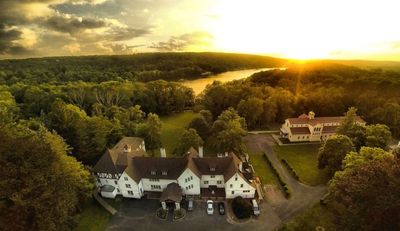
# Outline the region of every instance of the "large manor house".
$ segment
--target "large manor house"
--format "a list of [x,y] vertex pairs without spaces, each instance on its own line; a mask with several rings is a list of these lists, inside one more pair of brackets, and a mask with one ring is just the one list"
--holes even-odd
[[[315,117],[315,113],[311,111],[308,115],[303,114],[296,118],[290,118],[286,119],[280,130],[281,137],[286,138],[291,142],[311,142],[315,141],[316,142],[323,141],[336,134],[336,130],[337,128],[345,117],[342,116],[338,117]],[[361,117],[357,116],[355,121],[360,124],[365,124],[365,121]]]
[[233,198],[239,196],[246,198],[255,198],[256,184],[253,179],[253,172],[251,167],[246,161],[241,159],[233,153],[227,153],[213,157],[203,156],[203,149],[201,146],[198,151],[192,148],[185,153],[182,157],[167,157],[164,148],[160,149],[161,157],[151,157],[147,155],[144,140],[136,137],[125,137],[116,144],[112,149],[108,149],[95,165],[93,170],[97,180],[97,184],[103,197],[114,198],[117,194],[127,198],[141,198],[147,194],[173,197],[177,195],[211,198],[215,197],[224,198]]

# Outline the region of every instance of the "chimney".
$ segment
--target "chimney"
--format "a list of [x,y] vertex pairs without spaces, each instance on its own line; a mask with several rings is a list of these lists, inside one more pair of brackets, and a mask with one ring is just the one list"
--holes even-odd
[[243,172],[243,164],[244,163],[240,162],[239,167],[240,172]]
[[166,153],[165,148],[160,148],[160,151],[161,157],[166,158]]
[[129,145],[125,144],[123,148],[123,152],[126,153],[132,152],[131,151],[131,147]]
[[203,158],[203,147],[201,146],[199,146],[199,152],[198,153],[200,158]]
[[228,157],[228,152],[225,152],[225,157]]
[[316,114],[312,111],[311,111],[308,113],[308,117],[310,120],[314,119],[315,115]]

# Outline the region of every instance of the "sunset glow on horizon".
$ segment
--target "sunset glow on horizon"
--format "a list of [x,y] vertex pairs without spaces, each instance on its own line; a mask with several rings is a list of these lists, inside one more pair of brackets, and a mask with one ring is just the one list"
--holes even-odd
[[176,0],[167,1],[145,0],[74,0],[18,1],[4,0],[0,5],[0,58],[11,58],[65,55],[121,54],[143,52],[172,51],[211,51],[260,54],[288,58],[303,59],[363,59],[400,61],[400,29],[397,24],[400,20],[400,2],[395,0],[354,0],[350,1],[340,0],[332,1],[310,0],[299,1],[293,0],[272,1],[252,0],[243,1],[221,0],[216,1]]

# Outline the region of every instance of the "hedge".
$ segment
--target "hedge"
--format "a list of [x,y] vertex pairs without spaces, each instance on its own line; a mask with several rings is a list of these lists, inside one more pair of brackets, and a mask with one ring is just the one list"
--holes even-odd
[[288,198],[289,198],[291,194],[287,184],[282,178],[276,169],[272,164],[271,162],[265,153],[263,155],[269,165],[278,179],[278,181],[283,191],[285,197]]
[[282,162],[286,167],[292,175],[296,180],[300,181],[300,179],[297,173],[293,167],[284,159],[281,159]]

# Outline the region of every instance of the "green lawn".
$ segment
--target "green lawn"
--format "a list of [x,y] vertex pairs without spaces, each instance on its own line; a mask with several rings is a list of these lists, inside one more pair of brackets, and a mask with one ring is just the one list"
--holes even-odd
[[257,175],[260,179],[263,185],[264,184],[273,184],[278,185],[278,181],[276,176],[266,160],[264,158],[262,155],[258,155],[254,154],[250,156],[250,163],[252,164],[255,171],[255,175]]
[[91,199],[91,201],[86,205],[85,206],[84,210],[79,214],[78,219],[78,225],[75,231],[104,231],[106,228],[110,219],[111,219],[112,215],[109,213],[100,205],[93,199]]
[[327,183],[329,177],[327,171],[318,169],[317,164],[317,160],[319,145],[294,145],[290,146],[273,146],[274,150],[278,155],[278,157],[286,160],[295,170],[299,176],[301,181],[309,185],[318,185]]
[[323,227],[325,231],[332,231],[337,230],[333,222],[334,220],[334,215],[325,207],[317,204],[292,220],[279,229],[279,231],[286,231],[309,230],[316,230],[317,226]]
[[[82,212],[78,215],[77,220],[78,224],[75,231],[104,231],[106,228],[112,215],[105,210],[98,202],[93,199],[91,199],[85,206]],[[105,199],[108,203],[116,209],[118,209],[121,203],[122,199],[120,196],[115,199]]]
[[[197,114],[189,110],[184,112],[170,115],[166,116],[160,118],[162,123],[161,136],[161,140],[163,145],[166,150],[167,155],[172,155],[174,149],[178,146],[180,137],[182,133],[187,127],[191,121]],[[157,151],[158,156],[160,151]]]

